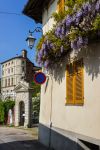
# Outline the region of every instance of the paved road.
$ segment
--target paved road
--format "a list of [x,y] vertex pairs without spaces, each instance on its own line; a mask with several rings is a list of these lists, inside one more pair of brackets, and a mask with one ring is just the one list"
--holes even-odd
[[12,128],[4,127],[0,127],[0,150],[47,150],[46,148],[37,141],[37,137],[36,128],[35,131],[29,131],[21,129]]

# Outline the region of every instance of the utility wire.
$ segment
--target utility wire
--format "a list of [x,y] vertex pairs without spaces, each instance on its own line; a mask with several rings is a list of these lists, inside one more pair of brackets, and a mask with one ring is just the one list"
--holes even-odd
[[22,14],[12,12],[8,12],[0,11],[0,15],[1,14],[7,15],[5,14],[10,15],[16,15],[20,16],[24,14]]

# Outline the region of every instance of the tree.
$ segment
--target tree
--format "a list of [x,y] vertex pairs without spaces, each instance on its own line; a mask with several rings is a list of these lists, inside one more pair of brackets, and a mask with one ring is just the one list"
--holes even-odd
[[35,83],[36,82],[32,82],[32,87],[34,90],[32,97],[36,97],[38,93],[39,95],[41,87],[40,85]]
[[2,103],[5,103],[3,104],[4,106],[5,118],[9,115],[8,114],[9,109],[13,109],[15,104],[15,101],[8,99]]
[[33,119],[33,123],[38,123],[39,119],[40,103],[40,92],[41,86],[33,82],[32,81],[32,86],[34,90],[32,97],[33,97],[32,100],[32,105]]
[[3,102],[0,100],[0,123],[3,123],[4,121],[4,115],[5,115]]
[[38,123],[39,122],[39,118],[40,104],[40,93],[37,97],[33,97],[32,100],[32,104],[33,108],[32,106],[33,116],[33,121],[34,123]]

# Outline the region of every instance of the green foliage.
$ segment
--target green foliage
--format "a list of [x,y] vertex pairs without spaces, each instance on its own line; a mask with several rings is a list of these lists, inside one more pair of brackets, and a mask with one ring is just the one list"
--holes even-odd
[[32,93],[32,97],[37,97],[37,96],[40,92],[41,87],[38,83],[37,85],[33,80],[32,85],[33,90],[34,89],[33,95]]
[[100,29],[100,15],[98,14],[93,23],[93,29],[96,30]]
[[11,100],[7,99],[9,100],[4,101],[0,100],[0,123],[4,123],[5,119],[7,118],[9,109],[13,109],[14,105],[15,105],[15,101]]
[[38,122],[39,121],[39,117],[40,103],[40,94],[41,86],[40,85],[35,83],[36,82],[32,82],[32,88],[34,89],[33,92],[32,98],[33,96],[32,101],[32,110],[34,117],[34,122]]
[[44,36],[42,36],[39,41],[39,42],[36,47],[37,50],[40,50],[42,46],[42,44],[44,41]]
[[14,105],[15,105],[15,101],[11,100],[7,99],[9,100],[4,101],[3,103],[4,107],[5,117],[7,117],[9,109],[13,109]]
[[[88,0],[66,0],[65,3],[65,7],[66,7],[65,11],[61,12],[57,13],[59,12],[54,12],[52,15],[52,16],[56,22],[56,23],[61,21],[62,20],[67,16],[65,15],[69,15],[67,14],[71,15],[77,11],[82,5],[83,3],[87,1]],[[73,10],[73,8],[74,8],[74,9]]]
[[32,109],[34,117],[34,121],[35,119],[37,123],[39,121],[39,117],[40,105],[40,95],[36,96],[38,97],[33,97],[32,102],[32,107],[33,105]]
[[65,15],[66,15],[65,11],[57,13],[55,11],[52,15],[52,16],[54,19],[54,21],[59,22],[63,19],[64,19]]
[[3,123],[4,121],[4,116],[5,114],[4,109],[4,105],[2,101],[0,99],[0,123]]
[[[39,63],[40,64],[46,68],[53,66],[51,65],[61,61],[63,56],[69,52],[69,49],[74,49],[78,50],[84,48],[86,48],[88,43],[94,39],[100,39],[97,37],[100,37],[100,11],[99,0],[95,1],[97,0],[66,0],[65,5],[65,11],[56,12],[52,14],[53,17],[56,23],[52,29],[43,36],[40,40],[38,44],[37,49],[39,53],[37,59]],[[42,45],[43,43],[43,48]],[[97,6],[98,3],[98,7]]]

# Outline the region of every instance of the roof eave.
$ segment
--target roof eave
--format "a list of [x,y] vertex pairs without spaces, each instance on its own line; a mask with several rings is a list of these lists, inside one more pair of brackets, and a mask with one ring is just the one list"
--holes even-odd
[[38,23],[42,23],[42,5],[44,1],[45,0],[38,1],[40,0],[29,0],[25,6],[22,12],[23,14],[33,19]]
[[42,23],[42,12],[44,7],[47,7],[47,5],[50,1],[54,1],[52,0],[28,0],[28,1],[23,10],[22,13],[27,16],[33,19],[38,23]]

